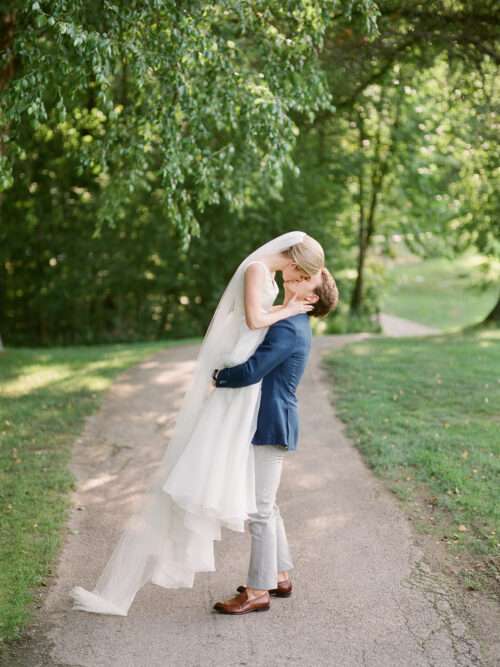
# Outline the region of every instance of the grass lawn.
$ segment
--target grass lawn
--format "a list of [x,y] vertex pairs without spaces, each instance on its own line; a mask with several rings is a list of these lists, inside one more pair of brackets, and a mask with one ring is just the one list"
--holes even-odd
[[6,349],[0,357],[0,643],[20,637],[31,618],[35,589],[43,585],[57,554],[69,505],[69,493],[75,482],[67,468],[70,457],[72,442],[81,430],[85,417],[96,411],[103,393],[118,373],[170,345],[164,342],[34,349],[20,348]]
[[491,330],[478,333],[440,335],[429,338],[375,339],[354,343],[331,355],[326,362],[332,378],[334,403],[338,414],[346,424],[347,432],[359,448],[368,464],[402,500],[421,509],[417,528],[447,543],[449,551],[462,564],[461,577],[467,587],[499,590],[500,582],[500,437],[500,331]]
[[383,312],[445,330],[455,330],[481,321],[496,303],[500,278],[500,262],[490,268],[489,279],[498,281],[483,292],[475,288],[481,282],[482,276],[480,267],[485,258],[471,253],[455,260],[433,259],[409,262],[403,256],[399,262],[391,263],[388,268],[389,286],[382,299],[381,308]]

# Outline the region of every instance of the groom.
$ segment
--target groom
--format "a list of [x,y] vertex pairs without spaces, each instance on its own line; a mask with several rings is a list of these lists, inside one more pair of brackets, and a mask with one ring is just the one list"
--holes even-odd
[[251,538],[251,552],[246,586],[239,586],[237,596],[215,604],[214,609],[222,613],[239,614],[270,609],[270,595],[287,598],[293,592],[288,572],[293,566],[283,522],[276,500],[281,474],[283,459],[286,452],[296,450],[299,430],[295,391],[305,369],[311,347],[311,330],[308,315],[323,316],[336,307],[338,300],[338,291],[332,275],[325,268],[305,281],[289,281],[285,283],[285,306],[293,296],[313,306],[312,310],[277,322],[270,327],[263,341],[252,356],[245,362],[236,366],[213,371],[215,387],[226,388],[242,387],[262,381],[261,398],[256,429],[252,441],[255,457],[255,487],[257,512],[248,516]]

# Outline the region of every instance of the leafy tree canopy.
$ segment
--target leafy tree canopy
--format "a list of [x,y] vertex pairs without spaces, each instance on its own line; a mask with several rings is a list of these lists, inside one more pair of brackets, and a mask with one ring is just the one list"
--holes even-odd
[[[330,93],[318,58],[326,30],[335,17],[361,13],[372,30],[377,11],[373,0],[339,0],[330,4],[316,0],[280,0],[200,2],[180,3],[173,0],[53,0],[12,3],[2,13],[1,120],[0,185],[5,190],[13,184],[12,160],[25,158],[26,133],[41,126],[63,138],[65,151],[76,153],[81,172],[94,174],[104,185],[98,214],[98,229],[123,217],[134,192],[151,193],[155,186],[167,220],[188,236],[199,231],[198,215],[208,205],[225,201],[234,210],[251,203],[257,183],[265,182],[272,188],[280,185],[283,166],[291,166],[290,154],[298,131],[290,112],[303,113],[311,120],[320,109],[330,109]],[[151,183],[150,173],[158,174],[158,182]]]

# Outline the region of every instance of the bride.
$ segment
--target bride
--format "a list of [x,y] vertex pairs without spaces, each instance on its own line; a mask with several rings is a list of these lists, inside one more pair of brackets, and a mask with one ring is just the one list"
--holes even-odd
[[274,278],[275,272],[281,272],[284,281],[308,279],[324,266],[324,253],[319,243],[303,232],[297,231],[280,235],[254,251],[240,264],[223,293],[201,345],[193,377],[178,415],[173,435],[140,509],[130,517],[92,592],[76,585],[70,592],[74,609],[90,612],[126,616],[137,592],[148,581],[166,588],[193,587],[195,572],[215,571],[213,540],[221,540],[221,526],[243,533],[248,514],[256,512],[254,480],[254,449],[250,444],[257,422],[261,382],[227,392],[215,392],[211,379],[213,369],[239,364],[249,358],[262,341],[270,325],[280,320],[309,310],[312,306],[294,299],[285,306],[273,306],[279,290]]

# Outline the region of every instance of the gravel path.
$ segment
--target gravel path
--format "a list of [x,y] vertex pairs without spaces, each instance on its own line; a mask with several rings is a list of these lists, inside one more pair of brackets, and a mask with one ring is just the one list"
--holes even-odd
[[278,497],[295,563],[291,575],[295,589],[291,599],[273,599],[270,612],[233,617],[211,611],[214,601],[228,597],[245,580],[250,544],[249,535],[225,530],[223,540],[216,544],[217,572],[197,575],[194,589],[166,590],[149,583],[137,595],[127,618],[73,612],[68,592],[75,583],[91,588],[106,561],[127,517],[138,502],[167,440],[195,359],[196,347],[169,349],[123,373],[110,389],[99,413],[87,420],[84,432],[75,444],[72,470],[79,479],[69,526],[56,574],[35,627],[29,651],[9,663],[9,667],[196,667],[248,665],[266,667],[295,664],[305,667],[465,667],[496,664],[480,658],[480,647],[449,585],[430,567],[396,498],[374,477],[348,439],[331,406],[328,383],[321,364],[322,354],[368,335],[317,337],[299,393],[302,437],[297,452],[287,455]]

